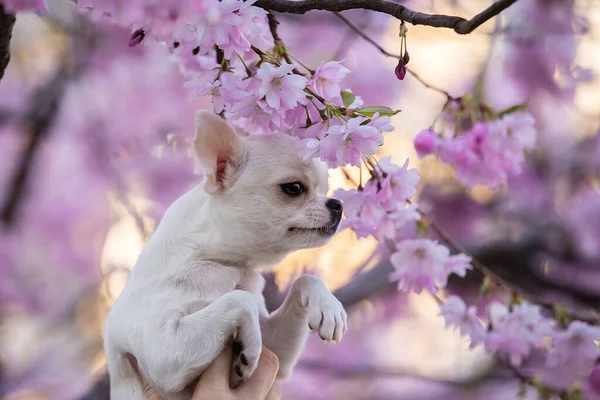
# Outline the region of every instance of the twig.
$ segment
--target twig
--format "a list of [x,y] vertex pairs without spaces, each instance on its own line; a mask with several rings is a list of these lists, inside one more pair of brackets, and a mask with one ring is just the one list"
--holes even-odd
[[[345,24],[354,32],[365,40],[371,44],[376,48],[384,55],[391,58],[400,59],[400,55],[393,54],[387,51],[373,39],[366,34],[357,26],[351,21],[339,13],[337,12],[332,13],[341,20]],[[447,98],[455,100],[456,99],[446,91],[427,82],[411,69],[407,67],[407,71],[419,82],[424,86],[430,89],[438,92],[445,95]]]
[[391,15],[400,20],[416,25],[424,25],[428,26],[453,29],[457,34],[468,34],[516,2],[518,0],[499,0],[469,20],[461,17],[417,12],[409,9],[402,5],[390,1],[382,0],[303,0],[299,1],[285,0],[259,0],[253,5],[266,9],[285,13],[302,14],[312,10],[324,10],[337,12],[354,9],[366,9]]
[[16,19],[15,15],[5,12],[4,7],[0,2],[0,80],[2,78],[10,60],[10,43],[12,35],[12,30]]
[[[282,55],[285,61],[289,64],[294,65],[288,53],[284,43],[280,37],[277,30],[279,23],[276,18],[272,11],[267,14],[268,20],[269,28],[274,40],[276,48],[281,49]],[[299,75],[304,75],[295,67],[292,72]]]

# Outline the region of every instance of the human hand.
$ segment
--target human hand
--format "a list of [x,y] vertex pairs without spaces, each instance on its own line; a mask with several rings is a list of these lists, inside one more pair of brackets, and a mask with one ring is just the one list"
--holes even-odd
[[[257,368],[250,379],[234,390],[229,387],[229,376],[231,369],[233,355],[231,346],[226,346],[223,351],[202,374],[193,393],[192,400],[281,400],[281,391],[275,380],[279,367],[279,360],[275,354],[263,346],[261,355]],[[147,400],[164,400],[141,374],[140,374],[144,387],[145,396]],[[137,365],[134,358],[130,357],[133,364]]]

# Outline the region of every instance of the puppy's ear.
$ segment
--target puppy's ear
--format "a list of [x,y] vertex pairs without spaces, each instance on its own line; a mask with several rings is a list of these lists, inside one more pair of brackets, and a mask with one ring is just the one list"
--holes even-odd
[[205,172],[205,190],[210,193],[219,193],[230,187],[233,182],[235,173],[239,168],[243,160],[245,153],[244,145],[232,126],[217,115],[208,111],[201,110],[196,113],[196,137],[194,143],[195,152]]

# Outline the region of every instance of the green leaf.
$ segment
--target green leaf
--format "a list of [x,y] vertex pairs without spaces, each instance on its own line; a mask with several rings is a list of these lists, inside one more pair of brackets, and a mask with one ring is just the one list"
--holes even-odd
[[505,115],[517,112],[526,110],[528,105],[526,104],[528,103],[523,103],[525,104],[520,104],[512,106],[500,112],[499,115],[501,117]]
[[397,114],[402,110],[394,110],[387,107],[379,106],[372,106],[370,107],[366,107],[355,110],[355,113],[368,117],[372,117],[375,113],[379,113],[380,116],[392,116]]
[[353,103],[355,99],[355,95],[351,92],[346,91],[342,91],[341,94],[341,95],[343,102],[344,107],[348,107]]

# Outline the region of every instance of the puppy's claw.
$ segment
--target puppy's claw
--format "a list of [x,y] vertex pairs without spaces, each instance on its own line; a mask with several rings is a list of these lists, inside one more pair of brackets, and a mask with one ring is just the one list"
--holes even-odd
[[239,377],[243,377],[243,373],[239,365],[235,367],[235,371],[236,373]]
[[240,362],[241,360],[242,364],[247,366],[248,365],[248,361],[245,355],[242,353],[240,357]]
[[232,350],[234,355],[240,354],[243,350],[243,343],[240,341],[235,340],[233,341]]

